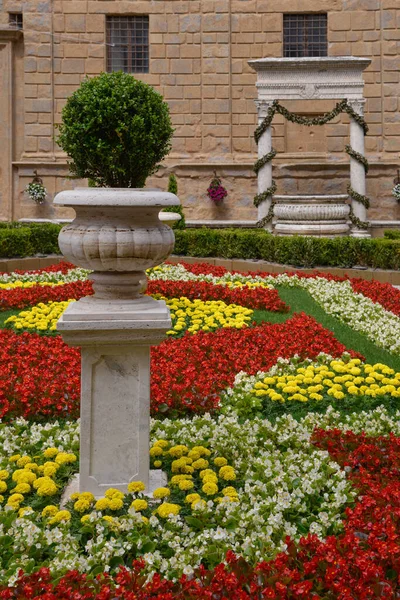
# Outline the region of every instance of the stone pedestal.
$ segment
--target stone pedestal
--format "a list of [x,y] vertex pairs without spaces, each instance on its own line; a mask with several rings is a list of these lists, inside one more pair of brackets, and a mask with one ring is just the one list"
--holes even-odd
[[162,482],[162,473],[151,477],[149,461],[150,379],[150,346],[158,344],[166,337],[166,332],[171,326],[170,313],[165,303],[142,295],[147,283],[145,269],[158,265],[169,255],[173,247],[174,237],[171,228],[159,221],[160,208],[180,204],[175,195],[155,190],[134,190],[90,189],[59,193],[54,203],[74,207],[77,218],[60,232],[59,243],[65,257],[78,265],[93,270],[91,277],[95,294],[70,304],[58,322],[57,327],[67,345],[80,347],[82,355],[81,397],[80,458],[79,485],[75,480],[67,491],[67,495],[78,485],[81,492],[88,491],[100,498],[110,486],[125,492],[130,481],[143,481],[149,493]]
[[165,337],[165,332],[171,325],[169,311],[164,302],[146,298],[132,302],[103,301],[88,297],[70,305],[58,322],[58,329],[68,345],[82,347],[80,451],[80,491],[90,491],[97,497],[104,495],[104,491],[110,487],[126,492],[128,483],[135,480],[143,481],[148,489],[150,483],[149,444],[150,394],[150,346],[160,343]]

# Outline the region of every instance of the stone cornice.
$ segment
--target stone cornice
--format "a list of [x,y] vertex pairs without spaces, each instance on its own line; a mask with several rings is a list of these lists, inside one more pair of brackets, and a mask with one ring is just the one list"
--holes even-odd
[[23,31],[22,31],[18,29],[12,29],[7,27],[1,26],[0,27],[0,42],[9,41],[18,41],[23,39]]
[[372,61],[368,58],[347,56],[331,57],[306,57],[290,58],[286,57],[282,58],[270,57],[248,61],[248,63],[255,71],[276,70],[296,70],[319,71],[323,70],[350,69],[365,70]]

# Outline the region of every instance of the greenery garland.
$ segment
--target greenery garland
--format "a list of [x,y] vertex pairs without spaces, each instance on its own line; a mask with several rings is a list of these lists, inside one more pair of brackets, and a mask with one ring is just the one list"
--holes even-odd
[[[363,129],[365,135],[368,131],[368,126],[363,116],[356,113],[349,103],[347,99],[342,99],[332,110],[317,117],[310,118],[291,112],[278,102],[278,100],[274,100],[268,108],[266,116],[254,132],[254,138],[257,144],[258,144],[261,137],[271,124],[276,113],[280,114],[288,121],[307,126],[323,125],[337,117],[340,113],[345,112],[359,124]],[[365,156],[353,149],[350,145],[346,145],[345,150],[348,155],[363,165],[367,174],[370,166]],[[264,192],[254,197],[254,205],[257,207],[275,193],[276,189],[275,181],[273,181],[271,186]],[[257,174],[261,168],[270,162],[276,156],[277,152],[273,149],[255,162],[254,170]],[[359,202],[367,208],[371,205],[368,197],[360,194],[353,189],[349,183],[347,190],[350,197],[354,200]],[[267,215],[256,224],[261,227],[273,219],[273,214],[274,202],[272,202]],[[357,226],[364,229],[369,225],[358,219],[351,210],[349,217],[352,223]]]
[[370,206],[370,201],[368,197],[360,194],[353,189],[350,184],[348,184],[347,189],[347,191],[350,197],[354,200],[362,204],[367,210]]
[[354,226],[359,228],[360,229],[368,229],[369,225],[368,222],[362,221],[357,217],[354,214],[352,207],[350,205],[350,208],[349,219]]
[[268,199],[270,197],[274,195],[277,189],[276,183],[273,179],[272,181],[272,185],[263,192],[259,194],[257,194],[254,198],[254,205],[257,207],[264,201]]
[[369,165],[368,161],[365,156],[354,150],[350,145],[346,145],[345,148],[346,153],[351,157],[357,161],[364,166],[365,172],[368,173],[369,169]]
[[277,152],[274,148],[272,150],[261,158],[256,161],[253,168],[255,173],[258,173],[261,168],[267,163],[272,161],[272,159],[276,156]]

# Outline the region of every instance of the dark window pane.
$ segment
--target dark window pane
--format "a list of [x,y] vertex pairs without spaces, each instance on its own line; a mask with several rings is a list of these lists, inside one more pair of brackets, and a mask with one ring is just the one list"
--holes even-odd
[[107,71],[116,71],[120,70],[129,73],[149,72],[149,20],[148,16],[123,16],[121,17],[107,17]]
[[23,14],[21,13],[9,13],[9,24],[11,28],[16,29],[23,29]]
[[327,14],[287,14],[283,16],[283,55],[286,57],[327,56]]

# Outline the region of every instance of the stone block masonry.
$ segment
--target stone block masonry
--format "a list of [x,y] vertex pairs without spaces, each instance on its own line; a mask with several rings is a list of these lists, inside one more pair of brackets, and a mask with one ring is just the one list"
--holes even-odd
[[[86,183],[68,179],[67,160],[54,141],[54,125],[60,122],[64,103],[85,76],[93,76],[106,69],[106,16],[149,15],[149,72],[134,75],[152,85],[168,100],[175,131],[172,151],[160,172],[147,183],[166,189],[169,171],[177,173],[179,194],[189,219],[256,219],[257,211],[251,202],[256,189],[256,177],[252,170],[257,151],[253,136],[256,120],[256,75],[247,64],[248,60],[270,56],[281,57],[283,52],[283,13],[315,13],[315,3],[310,0],[165,0],[28,0],[4,0],[0,5],[0,65],[6,65],[11,77],[7,91],[0,100],[0,170],[9,169],[11,181],[1,195],[0,220],[15,218],[60,218],[71,215],[51,206],[52,198],[57,191]],[[369,219],[400,219],[400,208],[389,192],[400,161],[399,48],[400,4],[394,0],[321,0],[317,10],[328,14],[328,52],[330,56],[348,55],[369,57],[372,63],[365,73],[365,116],[371,130],[365,141],[371,168],[367,180],[367,191],[372,200]],[[273,124],[273,145],[279,153],[274,160],[274,173],[279,193],[344,193],[347,184],[348,160],[343,148],[348,141],[348,119],[344,116],[323,128],[306,128],[276,119]],[[33,174],[36,168],[50,193],[45,205],[40,207],[30,202],[23,191]],[[205,194],[215,168],[222,176],[229,195],[221,207],[215,207]],[[11,13],[23,12],[23,39],[3,42]],[[330,110],[328,102],[302,103],[287,102],[288,108],[311,115]],[[10,105],[13,113],[12,130],[7,116]],[[12,136],[12,146],[3,143],[4,136]]]

